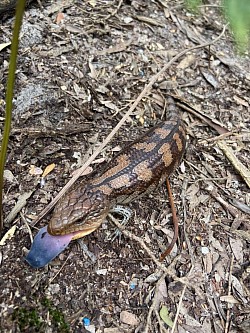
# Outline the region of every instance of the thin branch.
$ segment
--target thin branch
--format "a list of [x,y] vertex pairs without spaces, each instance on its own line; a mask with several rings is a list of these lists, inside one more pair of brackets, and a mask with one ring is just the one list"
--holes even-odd
[[[228,286],[228,296],[232,295],[231,294],[232,282],[232,273],[234,258],[233,254],[231,258],[229,273]],[[225,326],[224,333],[229,333],[230,319],[230,306],[228,302],[227,305],[227,310],[226,321]]]
[[[172,333],[174,333],[176,326],[177,322],[181,307],[183,300],[183,299],[186,289],[187,286],[185,285],[182,291],[182,292],[179,302],[177,310],[174,321],[173,326],[171,332]],[[191,276],[192,272],[194,268],[194,266],[191,266],[191,268],[188,274],[188,277]]]
[[159,288],[162,282],[166,278],[167,274],[168,273],[164,273],[157,282],[156,286],[155,287],[154,298],[148,312],[146,325],[145,328],[144,333],[148,333],[151,326],[151,319],[153,311],[156,310],[156,305],[157,307],[156,301],[157,303],[157,298],[156,296],[159,290]]

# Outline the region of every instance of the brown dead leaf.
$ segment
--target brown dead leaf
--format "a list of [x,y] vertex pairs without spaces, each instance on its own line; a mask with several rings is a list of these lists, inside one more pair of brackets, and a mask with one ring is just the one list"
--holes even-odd
[[[124,333],[124,330],[121,328],[115,327],[111,327],[109,328],[104,328],[104,333]],[[98,332],[100,331],[97,331],[97,333],[100,332],[99,333],[103,331]]]
[[200,323],[195,319],[189,315],[185,313],[184,316],[184,317],[186,321],[186,325],[187,325],[194,328],[194,327],[198,328],[198,327],[200,328],[202,326],[201,323]]
[[160,22],[159,21],[149,17],[141,16],[137,15],[134,17],[140,21],[153,25],[163,27],[165,27],[165,25]]
[[0,246],[1,246],[5,245],[6,240],[11,239],[13,236],[16,230],[16,225],[13,225],[5,234],[2,238],[0,242]]
[[95,67],[92,63],[93,57],[89,57],[88,65],[90,70],[90,73],[89,74],[91,78],[96,79],[97,79],[98,75],[98,73],[95,68]]
[[83,30],[80,28],[79,27],[68,24],[66,26],[65,24],[65,29],[69,32],[79,34],[79,33],[83,33]]
[[108,108],[112,110],[117,112],[118,110],[117,106],[112,102],[110,101],[100,101],[101,103],[102,104],[106,106]]
[[45,169],[42,175],[43,178],[47,176],[49,173],[53,171],[56,165],[54,164],[56,163],[51,163],[53,164],[48,165]]
[[231,278],[232,282],[232,291],[235,296],[238,299],[243,303],[246,304],[248,303],[247,299],[246,299],[244,290],[242,285],[238,278],[236,278],[233,274]]
[[235,258],[239,264],[242,264],[243,262],[243,243],[241,239],[237,238],[238,239],[232,238],[230,236],[229,243],[230,241],[230,246],[234,255]]
[[96,54],[98,55],[102,55],[116,53],[124,51],[129,46],[130,46],[133,40],[132,37],[131,39],[127,41],[123,41],[119,43],[112,47],[105,49],[101,51],[97,51]]
[[183,59],[182,60],[177,66],[178,69],[185,69],[191,66],[195,61],[195,59],[196,59],[194,54],[190,54],[188,55]]
[[200,190],[200,189],[197,182],[196,184],[192,184],[187,190],[186,195],[187,200],[189,201],[190,209],[191,210],[195,208],[200,202],[198,194]]
[[133,326],[135,326],[139,324],[139,320],[137,316],[134,314],[130,312],[126,311],[122,311],[120,314],[120,321],[126,324]]
[[205,269],[207,274],[211,273],[211,272],[213,268],[212,256],[211,252],[210,252],[206,254],[203,260],[204,262]]
[[223,303],[223,301],[225,302],[233,304],[239,304],[240,302],[232,295],[228,295],[224,296],[221,296],[220,299]]
[[29,174],[33,176],[41,175],[43,172],[41,168],[39,167],[34,166],[36,165],[30,165]]
[[56,24],[60,24],[60,23],[64,18],[64,14],[61,12],[60,11],[57,15],[56,20]]
[[207,71],[201,70],[202,75],[203,75],[207,82],[215,88],[218,88],[219,84],[218,80],[215,78],[213,74]]

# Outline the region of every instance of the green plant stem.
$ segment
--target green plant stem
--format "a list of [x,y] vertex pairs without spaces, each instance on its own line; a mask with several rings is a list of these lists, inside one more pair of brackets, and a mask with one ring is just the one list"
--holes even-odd
[[0,233],[3,228],[3,209],[2,205],[3,197],[3,183],[4,183],[3,179],[4,169],[6,160],[7,152],[9,137],[11,127],[12,109],[12,104],[15,76],[17,58],[19,39],[19,34],[22,23],[22,20],[25,7],[26,0],[18,0],[16,8],[16,12],[11,49],[10,62],[8,76],[7,84],[6,101],[6,111],[4,127],[3,136],[0,154]]

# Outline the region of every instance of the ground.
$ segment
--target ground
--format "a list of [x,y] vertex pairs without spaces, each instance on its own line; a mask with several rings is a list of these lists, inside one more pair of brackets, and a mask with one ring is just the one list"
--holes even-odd
[[[249,249],[250,234],[249,225],[250,204],[249,181],[245,167],[249,167],[250,81],[248,53],[239,56],[228,28],[214,45],[193,50],[176,59],[140,101],[138,106],[91,166],[97,174],[119,149],[133,140],[167,114],[165,99],[168,93],[177,96],[183,101],[180,113],[188,132],[187,148],[181,165],[170,178],[180,223],[179,239],[171,254],[161,264],[158,259],[173,235],[173,226],[165,186],[130,204],[133,215],[125,229],[131,233],[111,239],[116,227],[110,220],[80,242],[71,242],[68,248],[45,268],[35,269],[29,267],[24,258],[38,229],[49,222],[50,213],[34,226],[35,219],[67,182],[73,174],[96,150],[154,76],[178,53],[201,43],[211,42],[221,34],[224,23],[220,7],[209,1],[201,7],[200,14],[191,13],[180,1],[116,1],[32,1],[25,13],[20,41],[12,126],[5,176],[4,197],[5,224],[3,234],[9,231],[14,235],[0,244],[1,259],[0,322],[1,332],[101,332],[109,333],[128,332],[250,332]],[[10,50],[8,46],[0,52],[1,66],[0,71],[1,131],[3,127],[4,103]],[[11,42],[13,12],[1,15],[1,43]],[[9,216],[18,200],[27,196],[17,213]],[[48,173],[41,185],[41,173],[54,162],[55,168]],[[237,163],[226,157],[231,148]],[[196,109],[199,115],[192,114],[187,105]]]

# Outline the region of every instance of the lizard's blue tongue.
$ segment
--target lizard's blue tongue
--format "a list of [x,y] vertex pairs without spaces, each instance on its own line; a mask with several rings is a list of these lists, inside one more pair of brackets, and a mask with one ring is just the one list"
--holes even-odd
[[40,229],[38,233],[35,237],[31,248],[28,254],[25,259],[32,267],[36,268],[40,268],[46,265],[65,249],[72,239],[74,234],[69,234],[61,236],[51,236],[47,231],[47,226]]

